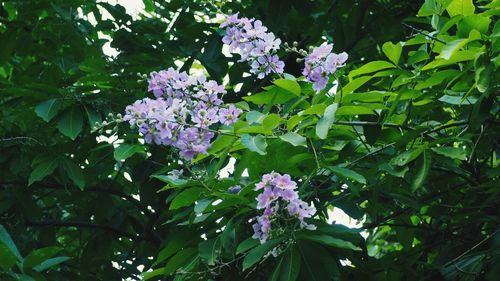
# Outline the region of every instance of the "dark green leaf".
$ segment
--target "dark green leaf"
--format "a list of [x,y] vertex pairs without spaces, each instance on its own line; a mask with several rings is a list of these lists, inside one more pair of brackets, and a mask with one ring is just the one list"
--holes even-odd
[[83,123],[83,118],[81,110],[75,106],[65,112],[59,120],[57,127],[62,134],[74,140],[80,133],[82,129]]
[[48,122],[57,115],[57,114],[61,108],[62,104],[62,99],[56,99],[54,98],[41,103],[35,107],[35,111],[37,115],[43,119],[44,121]]
[[249,251],[246,255],[243,261],[243,270],[246,270],[255,264],[265,255],[281,242],[284,238],[278,238],[266,242]]
[[419,157],[416,162],[415,164],[416,172],[413,178],[412,183],[412,191],[415,191],[420,189],[423,184],[426,180],[431,167],[431,158],[430,153],[428,153],[426,149]]
[[24,260],[23,265],[23,267],[25,270],[33,268],[36,266],[41,264],[41,263],[46,261],[51,258],[62,250],[62,248],[58,247],[45,247],[47,248],[43,248],[32,251]]
[[194,202],[199,198],[201,193],[205,189],[198,187],[194,187],[185,190],[179,193],[172,201],[169,208],[171,210],[173,210],[192,205],[194,206]]
[[360,174],[350,169],[340,167],[336,166],[329,166],[328,169],[332,171],[339,176],[345,179],[347,179],[355,181],[364,184],[366,184],[366,179]]
[[68,158],[63,158],[62,165],[63,168],[66,172],[69,178],[82,190],[83,190],[85,185],[85,181],[83,173],[81,168],[70,159]]

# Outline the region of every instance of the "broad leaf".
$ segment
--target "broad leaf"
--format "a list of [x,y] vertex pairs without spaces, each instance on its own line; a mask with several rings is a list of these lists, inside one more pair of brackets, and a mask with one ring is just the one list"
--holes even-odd
[[316,134],[320,139],[324,139],[327,137],[329,129],[333,124],[335,120],[335,115],[337,111],[338,104],[334,103],[334,104],[329,105],[325,110],[324,116],[320,119],[316,125]]
[[281,242],[284,238],[278,238],[266,242],[249,251],[246,255],[243,261],[243,270],[246,270],[255,264],[265,255]]
[[62,99],[54,98],[41,103],[35,107],[35,111],[37,115],[43,119],[44,121],[49,122],[52,118],[56,116],[62,106]]
[[296,133],[292,132],[289,132],[284,135],[282,135],[281,134],[280,139],[293,145],[294,146],[302,146],[307,147],[306,140],[306,138]]
[[274,84],[280,88],[284,89],[289,92],[297,96],[299,96],[301,92],[301,88],[299,84],[296,81],[287,79],[278,79],[272,82]]
[[254,152],[256,152],[261,155],[266,155],[266,151],[267,145],[265,138],[261,135],[252,136],[248,134],[245,134],[241,136],[241,142],[245,147]]
[[365,177],[360,174],[350,169],[340,167],[336,166],[329,166],[328,169],[332,171],[337,175],[343,178],[355,181],[360,183],[365,184],[367,183]]
[[170,205],[169,210],[173,210],[177,209],[191,205],[194,205],[194,202],[199,198],[201,193],[205,189],[198,187],[195,187],[184,190],[175,196]]
[[83,124],[83,118],[81,110],[75,106],[65,112],[59,120],[57,127],[62,134],[74,140],[75,140],[82,130]]

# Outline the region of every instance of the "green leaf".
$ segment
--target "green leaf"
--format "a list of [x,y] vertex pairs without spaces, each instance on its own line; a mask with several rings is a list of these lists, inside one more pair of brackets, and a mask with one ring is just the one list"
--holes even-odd
[[246,114],[246,119],[249,125],[254,123],[258,124],[262,124],[262,123],[264,119],[267,115],[264,114],[258,111],[251,111]]
[[47,248],[43,248],[32,251],[24,260],[23,265],[24,270],[30,269],[53,257],[55,255],[59,253],[62,249],[63,248],[57,247],[45,247]]
[[267,142],[266,142],[265,138],[261,135],[252,136],[248,134],[245,134],[241,136],[241,143],[247,148],[252,151],[256,152],[261,155],[266,155]]
[[439,56],[441,58],[447,60],[451,59],[452,56],[456,53],[462,48],[469,43],[476,40],[481,39],[481,35],[478,31],[474,30],[470,32],[469,38],[461,39],[457,39],[452,41],[448,43],[443,47]]
[[446,9],[451,17],[453,17],[457,15],[463,15],[465,16],[474,14],[475,8],[473,4],[472,0],[453,0],[447,7]]
[[479,54],[477,51],[464,50],[462,51],[456,51],[450,59],[446,60],[447,59],[438,58],[433,61],[422,67],[422,70],[429,70],[435,68],[449,65],[458,63],[459,62],[467,61],[475,59]]
[[417,148],[413,148],[400,154],[393,158],[390,162],[391,165],[403,166],[409,163],[414,160],[423,152],[424,148],[425,147],[421,147]]
[[294,146],[302,146],[307,147],[306,140],[306,138],[294,132],[289,132],[285,134],[280,136],[280,139],[293,145]]
[[280,123],[282,119],[276,114],[273,113],[268,115],[263,119],[262,123],[262,127],[267,131],[272,132],[272,130],[276,128]]
[[297,96],[300,96],[301,91],[301,87],[300,86],[295,80],[283,79],[278,79],[272,82],[274,84],[280,88],[284,89],[289,92]]
[[413,178],[412,183],[412,191],[414,192],[417,190],[419,190],[426,180],[431,167],[431,157],[429,153],[428,153],[426,149],[419,157],[416,162],[415,165],[416,172]]
[[81,168],[70,159],[68,158],[63,158],[62,165],[63,168],[66,172],[69,178],[82,190],[83,190],[85,185],[85,181],[83,173]]
[[462,161],[467,159],[467,156],[465,150],[459,148],[443,146],[441,147],[435,147],[431,148],[431,150],[438,154],[442,155],[449,158],[454,159],[462,160]]
[[80,133],[82,129],[83,123],[83,118],[81,110],[75,106],[65,112],[61,118],[59,119],[57,127],[62,134],[74,140]]
[[235,139],[235,137],[234,136],[224,135],[221,134],[212,143],[208,151],[209,153],[214,154],[224,149],[228,146],[232,144]]
[[382,70],[391,68],[395,68],[396,66],[386,61],[372,61],[356,69],[351,71],[348,76],[351,79],[357,76],[370,73],[375,72]]
[[64,262],[72,258],[64,256],[58,256],[60,257],[56,257],[48,259],[42,262],[38,265],[32,268],[36,271],[39,272],[40,272],[45,270],[49,268]]
[[340,274],[337,264],[338,260],[333,258],[329,251],[326,251],[323,246],[317,243],[301,240],[298,244],[302,258],[301,271],[301,280],[314,281],[323,281],[327,280],[338,281],[342,280]]
[[198,251],[197,249],[193,248],[188,248],[181,251],[180,251],[170,259],[167,263],[164,268],[164,272],[162,272],[166,275],[169,275],[173,273],[178,269],[185,265],[187,261],[193,257]]
[[382,50],[387,57],[392,62],[397,65],[399,61],[402,51],[403,46],[399,43],[394,44],[391,42],[387,42],[383,44],[382,49]]
[[326,107],[327,107],[326,104],[320,103],[321,104],[316,104],[309,107],[306,110],[299,112],[299,115],[303,116],[310,115],[324,114]]
[[16,257],[7,246],[2,243],[0,243],[0,267],[5,271],[9,271],[10,268],[15,265],[17,260]]
[[284,281],[295,281],[298,277],[300,270],[300,262],[301,258],[298,250],[295,246],[291,246],[285,253],[280,268],[280,276],[279,280]]
[[29,186],[35,182],[41,180],[47,176],[53,173],[54,171],[57,167],[59,163],[58,158],[48,158],[43,161],[37,164],[37,165],[33,170],[30,175],[28,183],[28,187]]
[[473,96],[471,96],[464,98],[463,95],[457,96],[444,95],[438,99],[439,101],[450,104],[455,105],[471,105],[476,103],[477,102],[477,98]]
[[265,255],[281,242],[284,238],[280,237],[282,238],[277,238],[266,242],[249,251],[246,255],[243,261],[243,268],[244,272],[246,270],[255,264]]
[[55,117],[61,108],[62,104],[62,99],[57,99],[53,98],[55,99],[50,99],[37,105],[35,108],[35,113],[45,121],[48,122],[54,117]]
[[[354,79],[342,88],[339,90],[345,95],[351,93],[362,86],[366,83],[371,79],[372,79],[372,76],[364,76]],[[341,95],[336,95],[339,96]]]
[[448,70],[439,71],[434,73],[427,79],[416,84],[415,89],[416,90],[420,90],[431,87],[437,85],[438,85],[444,81],[453,77],[456,77],[460,72],[460,71],[452,69]]
[[219,238],[208,240],[207,240],[200,243],[198,248],[199,254],[200,257],[206,260],[208,265],[214,265],[217,258],[220,252],[221,246],[221,242]]
[[177,209],[191,205],[194,205],[194,203],[200,196],[200,195],[204,190],[203,188],[199,187],[194,187],[185,190],[175,196],[170,205],[169,210],[173,210]]
[[355,181],[360,183],[365,184],[367,183],[365,177],[360,174],[350,169],[334,166],[329,166],[328,169],[335,173],[337,175],[345,179],[347,179]]
[[149,12],[150,13],[154,11],[155,7],[155,5],[152,0],[143,0],[144,5],[145,7],[145,11]]
[[361,106],[342,106],[336,111],[336,115],[338,116],[357,115],[375,115],[375,112],[371,109],[367,107]]
[[362,249],[348,241],[332,237],[333,236],[325,235],[321,235],[323,234],[317,235],[314,234],[310,235],[301,235],[300,238],[320,243],[325,245],[330,246],[337,248],[350,250],[357,251],[361,251]]
[[87,117],[89,125],[90,128],[93,129],[97,127],[96,124],[98,124],[102,123],[102,118],[100,113],[95,110],[91,109],[92,108],[85,107],[85,110],[87,114]]
[[166,268],[162,267],[149,272],[142,273],[142,280],[146,281],[157,276],[163,275],[164,271],[165,273],[165,269]]
[[141,145],[137,144],[132,145],[130,144],[120,144],[120,146],[116,147],[114,151],[114,156],[115,160],[120,161],[126,160],[127,159],[137,153],[143,152],[145,148]]
[[399,167],[401,166],[394,166],[387,163],[383,163],[379,168],[381,170],[387,172],[393,176],[397,177],[404,178],[405,174],[409,171],[409,167],[407,166]]
[[436,15],[440,15],[445,8],[449,5],[452,0],[425,0],[424,4],[422,6],[418,12],[418,16],[423,17]]
[[182,179],[167,175],[151,175],[152,178],[155,178],[161,181],[169,184],[175,187],[182,187],[189,186],[190,184],[190,182],[188,180]]
[[[153,267],[159,264],[191,243],[193,239],[189,232],[179,231],[180,232],[175,232],[169,235],[169,238],[164,248],[159,252],[156,260],[153,264]],[[196,237],[197,240],[200,237]]]
[[473,281],[477,280],[477,275],[479,275],[484,264],[483,260],[486,258],[486,254],[478,254],[474,255],[469,255],[462,258],[456,261],[451,264],[444,264],[447,266],[440,269],[441,274],[446,281]]
[[284,257],[285,256],[281,255],[278,262],[276,264],[273,271],[271,276],[269,280],[270,281],[278,281],[280,277],[282,264],[283,264]]
[[484,16],[478,15],[474,14],[476,15],[472,15],[464,17],[458,24],[457,30],[458,28],[457,34],[461,37],[468,37],[471,31],[475,29],[476,30],[480,33],[483,34],[487,34],[491,20],[490,18]]
[[212,200],[210,199],[204,198],[196,202],[196,204],[194,208],[195,213],[198,214],[202,214],[205,209],[212,203]]
[[327,137],[329,129],[333,124],[335,120],[335,116],[337,111],[338,104],[334,102],[334,104],[329,105],[325,110],[324,116],[320,119],[316,125],[316,134],[320,139],[324,139]]
[[253,238],[248,238],[239,244],[236,250],[236,254],[240,254],[245,252],[251,249],[260,244],[258,240]]
[[273,86],[267,90],[263,92],[248,96],[243,97],[243,99],[249,102],[259,105],[265,104],[269,104],[273,105],[276,104],[283,104],[292,99],[297,97],[296,96],[287,91],[283,91],[278,87]]

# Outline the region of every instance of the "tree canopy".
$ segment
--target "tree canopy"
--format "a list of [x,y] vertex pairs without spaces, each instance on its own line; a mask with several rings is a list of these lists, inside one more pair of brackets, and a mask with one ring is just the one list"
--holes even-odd
[[[500,0],[376,0],[170,1],[142,0],[143,11],[132,16],[119,2],[85,0],[0,0],[0,280],[488,280],[500,277],[500,234],[499,131]],[[340,209],[360,225],[353,229],[337,222],[332,210]],[[211,122],[201,110],[218,112]],[[263,39],[248,49],[247,40]],[[233,24],[226,18],[237,13],[238,17]],[[201,93],[214,93],[206,101]]]

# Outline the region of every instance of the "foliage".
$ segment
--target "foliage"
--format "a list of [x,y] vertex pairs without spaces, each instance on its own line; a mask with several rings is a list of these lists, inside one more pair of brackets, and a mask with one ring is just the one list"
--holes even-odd
[[[500,25],[498,21],[500,2],[463,0],[390,1],[239,1],[235,2],[187,1],[144,1],[146,13],[133,19],[122,6],[84,0],[61,1],[2,1],[0,8],[0,104],[1,108],[0,139],[2,176],[0,180],[0,278],[4,280],[119,280],[124,279],[183,280],[494,280],[499,274],[499,193],[498,142]],[[224,102],[233,104],[243,111],[235,125],[217,128],[216,137],[207,154],[201,154],[191,162],[180,158],[177,151],[167,146],[145,145],[137,131],[121,121],[117,113],[123,113],[126,106],[146,96],[145,74],[177,65],[182,70],[205,71],[215,80],[227,86]],[[230,11],[261,20],[277,36],[294,47],[279,54],[286,64],[284,77],[268,76],[261,80],[244,74],[250,67],[222,54],[222,32],[214,18]],[[271,171],[292,176],[302,200],[313,203],[317,211],[313,222],[315,230],[289,228],[262,244],[254,239],[250,219],[257,217],[255,184]],[[300,48],[320,45],[325,39],[334,43],[334,50],[350,54],[346,67],[337,71],[319,94],[302,75]],[[334,206],[364,223],[359,229],[326,223]],[[102,54],[107,36],[112,38],[111,46],[119,52],[115,58]],[[227,178],[219,171],[233,160],[235,169]],[[330,91],[337,79],[337,91]]]

